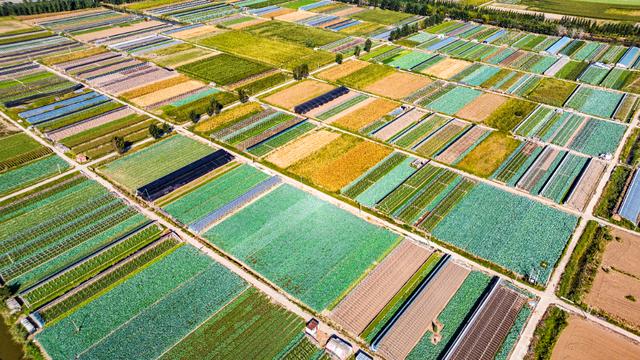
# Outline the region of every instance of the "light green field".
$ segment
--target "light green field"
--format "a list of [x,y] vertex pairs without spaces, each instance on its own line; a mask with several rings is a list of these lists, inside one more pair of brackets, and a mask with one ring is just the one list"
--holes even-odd
[[201,45],[207,46],[227,52],[261,61],[274,66],[284,68],[291,70],[297,66],[307,63],[311,71],[316,69],[334,60],[335,56],[329,52],[317,51],[294,43],[275,40],[259,36],[243,31],[230,31],[200,40]]

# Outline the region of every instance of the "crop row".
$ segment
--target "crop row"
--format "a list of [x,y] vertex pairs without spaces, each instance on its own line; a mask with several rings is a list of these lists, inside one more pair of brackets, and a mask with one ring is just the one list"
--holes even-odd
[[161,257],[169,253],[179,245],[179,241],[172,237],[165,237],[148,247],[143,249],[131,257],[126,259],[115,265],[108,271],[91,280],[90,282],[56,302],[46,306],[38,311],[45,321],[50,322],[56,319],[89,299],[94,297],[104,290],[110,288],[115,284],[131,275]]
[[404,161],[407,157],[406,155],[396,152],[394,152],[359,179],[342,192],[343,194],[348,197],[353,199],[359,195],[394,168]]
[[117,262],[121,260],[131,253],[138,250],[157,238],[160,233],[161,229],[155,225],[153,225],[113,244],[109,247],[77,265],[65,271],[61,274],[28,290],[20,295],[22,299],[26,300],[31,308],[36,308],[48,301],[60,295],[67,290],[72,288]]

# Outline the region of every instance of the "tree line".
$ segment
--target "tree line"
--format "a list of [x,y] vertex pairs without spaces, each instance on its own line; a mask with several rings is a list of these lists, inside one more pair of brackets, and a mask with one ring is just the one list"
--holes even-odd
[[36,1],[26,0],[22,2],[4,2],[0,8],[0,16],[26,15],[30,15],[46,13],[50,13],[75,10],[98,7],[101,3],[96,0],[38,0]]
[[579,38],[586,38],[604,41],[622,42],[628,45],[634,45],[640,42],[640,26],[628,22],[606,23],[599,23],[593,20],[572,17],[566,16],[558,20],[547,19],[541,14],[528,14],[505,10],[494,9],[469,5],[459,2],[436,0],[367,0],[337,0],[346,3],[356,4],[360,6],[372,6],[382,9],[398,11],[425,16],[434,16],[441,20],[447,18],[466,21],[470,21],[502,27],[543,34],[560,36],[567,35]]

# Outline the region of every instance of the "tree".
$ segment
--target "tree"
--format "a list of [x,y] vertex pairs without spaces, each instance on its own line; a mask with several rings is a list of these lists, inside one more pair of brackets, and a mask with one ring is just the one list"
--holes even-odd
[[172,130],[172,126],[167,123],[163,123],[162,128],[163,133],[166,134],[170,133]]
[[149,127],[148,129],[150,134],[153,138],[158,139],[163,136],[163,130],[159,128],[156,124],[152,123]]
[[372,46],[372,42],[371,39],[367,39],[364,44],[364,51],[368,52],[370,51]]
[[191,120],[193,123],[197,123],[200,117],[199,113],[198,115],[194,110],[191,110],[189,114],[190,121]]
[[126,150],[126,143],[123,137],[118,136],[114,136],[112,139],[112,144],[114,148],[119,154],[123,154]]
[[308,64],[305,63],[295,67],[293,70],[294,79],[299,80],[300,80],[309,76],[309,68]]
[[335,58],[335,62],[338,64],[342,64],[343,60],[343,54],[341,53],[337,53]]
[[239,99],[241,103],[245,103],[249,100],[249,96],[248,95],[244,89],[238,89],[238,91],[237,91]]
[[361,52],[361,49],[358,45],[354,50],[354,54],[357,58],[359,56]]
[[217,115],[218,114],[220,113],[223,108],[223,105],[216,100],[216,99],[212,97],[210,101],[210,108],[212,109],[212,113]]

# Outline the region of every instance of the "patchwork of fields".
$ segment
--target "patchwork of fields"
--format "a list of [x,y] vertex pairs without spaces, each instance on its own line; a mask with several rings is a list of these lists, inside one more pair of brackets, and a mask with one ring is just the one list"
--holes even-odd
[[[244,0],[232,2],[147,0],[109,7],[0,19],[0,273],[0,284],[7,292],[8,319],[29,333],[50,359],[140,358],[329,359],[344,354],[394,359],[459,358],[476,353],[487,359],[510,359],[525,327],[538,320],[539,295],[565,297],[623,327],[637,332],[635,268],[630,260],[637,247],[632,233],[584,223],[593,216],[637,232],[640,225],[640,131],[637,126],[640,89],[640,49],[630,46],[531,33],[468,21],[447,20],[326,0]],[[558,354],[565,354],[574,333],[582,334],[585,326],[573,319],[558,341]],[[554,274],[563,277],[557,289],[547,288]],[[621,355],[634,348],[620,342]],[[571,254],[565,252],[573,240],[578,244]]]

